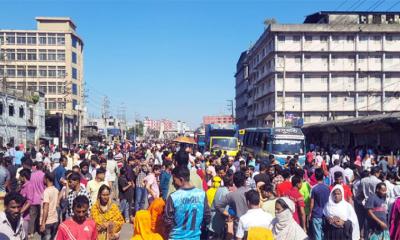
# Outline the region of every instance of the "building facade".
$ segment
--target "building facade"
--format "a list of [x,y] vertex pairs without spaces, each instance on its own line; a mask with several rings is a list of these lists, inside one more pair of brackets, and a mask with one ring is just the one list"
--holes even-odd
[[64,135],[70,144],[76,136],[78,123],[78,119],[83,114],[79,114],[84,108],[83,94],[84,90],[83,65],[83,42],[76,32],[76,26],[70,18],[58,17],[37,17],[37,30],[0,30],[0,50],[2,53],[0,63],[0,77],[4,79],[3,84],[8,89],[16,89],[26,91],[39,91],[45,94],[45,107],[47,114],[48,121],[45,122],[53,125],[54,131],[50,131],[50,135],[58,135],[60,138],[62,134],[62,121],[64,118]]
[[21,144],[23,144],[27,147],[38,144],[41,137],[45,137],[45,108],[44,95],[39,92],[27,94],[25,92],[16,90],[8,90],[6,94],[4,91],[0,93],[0,146],[4,146],[6,143],[10,143],[14,146]]
[[239,59],[243,66],[237,68],[236,79],[236,105],[245,106],[241,101],[245,101],[238,90],[243,82],[247,81],[247,113],[244,107],[236,107],[236,115],[247,115],[247,121],[241,122],[245,127],[268,126],[289,126],[296,122],[308,123],[393,112],[400,111],[400,12],[320,12],[307,16],[303,24],[271,24],[252,47],[247,52],[245,59]]
[[230,115],[221,115],[217,116],[204,116],[203,119],[203,124],[204,126],[210,124],[231,124],[235,123],[235,119]]

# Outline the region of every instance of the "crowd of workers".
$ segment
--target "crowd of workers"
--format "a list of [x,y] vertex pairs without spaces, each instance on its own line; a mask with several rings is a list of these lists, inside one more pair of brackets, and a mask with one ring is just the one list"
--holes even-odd
[[358,149],[353,158],[336,150],[329,154],[321,150],[307,151],[305,165],[298,164],[298,156],[288,157],[285,165],[281,166],[271,154],[268,159],[256,159],[250,154],[239,154],[235,157],[226,156],[226,152],[200,152],[188,145],[169,142],[145,141],[133,145],[129,141],[122,143],[102,143],[97,146],[86,145],[60,151],[53,146],[49,148],[41,147],[37,152],[34,148],[26,149],[22,145],[14,147],[9,144],[1,150],[0,161],[0,230],[0,239],[34,239],[39,234],[42,239],[72,240],[105,239],[109,240],[120,239],[121,227],[126,223],[133,223],[133,240],[183,239],[187,240],[204,239],[294,240],[315,239],[357,240],[362,239],[400,239],[400,201],[399,168],[397,162],[389,165],[387,157]]

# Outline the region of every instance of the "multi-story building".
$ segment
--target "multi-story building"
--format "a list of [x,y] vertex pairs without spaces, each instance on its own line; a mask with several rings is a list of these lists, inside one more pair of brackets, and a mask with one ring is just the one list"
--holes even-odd
[[221,115],[217,116],[204,116],[203,119],[203,124],[204,126],[210,124],[231,124],[235,123],[235,119],[230,115]]
[[[248,73],[247,90],[247,118],[246,127],[259,126],[285,126],[290,125],[292,120],[301,119],[306,123],[400,111],[400,12],[319,12],[314,14],[307,16],[303,24],[270,24],[257,41],[249,50],[244,60],[240,59],[242,66],[238,68],[236,76],[236,89],[239,89]],[[237,90],[236,99],[239,106],[243,106],[241,95],[242,91]],[[236,107],[237,115],[244,115],[244,108]]]
[[236,65],[236,72],[235,76],[236,80],[235,89],[235,96],[236,106],[235,110],[236,114],[236,123],[241,127],[239,128],[244,128],[253,125],[248,122],[248,116],[247,112],[248,102],[248,65],[246,61],[247,59],[247,51],[243,51]]
[[[46,126],[53,130],[49,132],[50,135],[61,137],[63,131],[61,126],[64,126],[64,134],[67,142],[72,143],[77,134],[78,119],[84,103],[83,98],[83,42],[76,32],[76,26],[70,18],[62,17],[37,17],[37,30],[0,30],[0,51],[2,51],[4,56],[0,61],[0,77],[5,79],[6,85],[8,89],[13,89],[39,91],[45,94],[46,122]],[[65,118],[64,124],[62,124],[63,114]]]

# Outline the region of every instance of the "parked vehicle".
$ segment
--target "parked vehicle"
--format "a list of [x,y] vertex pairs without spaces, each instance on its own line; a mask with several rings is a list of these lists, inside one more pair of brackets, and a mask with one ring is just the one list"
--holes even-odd
[[236,124],[210,124],[206,125],[205,132],[205,140],[208,150],[215,154],[216,152],[221,151],[226,151],[229,156],[236,156],[239,150],[238,135],[238,128]]

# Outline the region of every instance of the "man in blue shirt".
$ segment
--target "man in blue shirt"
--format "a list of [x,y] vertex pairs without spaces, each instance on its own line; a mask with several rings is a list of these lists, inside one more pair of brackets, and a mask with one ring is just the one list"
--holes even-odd
[[22,163],[22,161],[21,161],[24,156],[24,155],[23,151],[21,151],[19,146],[17,146],[15,147],[14,158],[15,162],[14,163],[16,167],[20,167]]
[[165,224],[168,232],[169,232],[169,240],[181,239],[192,240],[199,240],[203,229],[210,223],[211,213],[205,192],[196,188],[190,184],[190,172],[187,166],[181,165],[172,171],[173,183],[178,190],[172,193],[168,198],[166,204],[164,218]]
[[322,222],[323,214],[323,210],[329,199],[330,193],[329,187],[323,183],[324,173],[321,167],[315,170],[315,176],[318,184],[313,187],[311,191],[310,209],[311,215],[311,220],[310,229],[313,236],[315,240],[323,240]]
[[62,156],[59,161],[59,165],[60,164],[54,171],[55,178],[54,185],[60,192],[62,188],[63,187],[60,181],[64,176],[66,171],[65,167],[67,166],[67,158],[64,156]]
[[160,183],[161,197],[165,200],[167,200],[169,184],[171,176],[172,162],[168,161],[166,161],[164,162],[165,170],[162,171],[160,177]]

